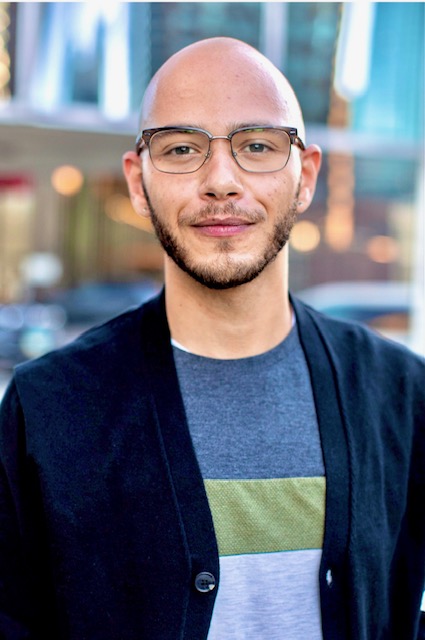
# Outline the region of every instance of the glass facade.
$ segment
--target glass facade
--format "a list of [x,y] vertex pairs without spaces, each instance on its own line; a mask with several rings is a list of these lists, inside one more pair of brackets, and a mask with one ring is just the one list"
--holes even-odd
[[[275,52],[273,61],[284,71],[298,95],[307,123],[329,125],[337,50],[342,18],[352,3],[271,3],[217,2],[100,3],[48,3],[19,3],[9,10],[16,35],[10,45],[17,68],[13,78],[14,94],[41,111],[51,111],[74,105],[92,105],[114,119],[124,119],[137,111],[148,80],[167,58],[179,49],[199,39],[220,35],[239,38],[266,52]],[[365,43],[365,30],[350,17],[353,24],[348,26],[352,44],[344,49],[343,58],[349,59],[353,48],[360,66],[367,66],[366,84],[348,104],[346,126],[355,131],[415,140],[423,137],[424,53],[424,3],[385,3],[370,3],[371,19],[370,44]],[[119,96],[119,106],[111,107],[113,93]]]
[[370,82],[364,94],[353,102],[353,129],[366,133],[390,135],[399,140],[423,140],[424,132],[424,38],[425,4],[421,2],[415,3],[375,3],[375,18],[370,66]]
[[289,3],[288,18],[288,41],[286,58],[282,68],[294,88],[299,100],[307,123],[315,123],[326,124],[328,118],[333,77],[332,71],[334,63],[335,49],[341,12],[341,3],[307,3]]
[[151,3],[151,47],[152,57],[151,72],[153,73],[174,53],[184,47],[198,40],[219,35],[239,38],[258,48],[259,44],[262,15],[261,4],[241,2],[169,3]]

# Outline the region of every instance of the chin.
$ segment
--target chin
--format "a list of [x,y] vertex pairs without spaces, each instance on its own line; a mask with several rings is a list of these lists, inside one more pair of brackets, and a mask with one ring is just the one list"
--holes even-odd
[[175,254],[169,254],[170,258],[174,261],[177,266],[194,280],[209,289],[214,290],[226,290],[238,287],[251,282],[257,278],[270,263],[274,261],[277,255],[260,257],[256,260],[252,260],[248,264],[244,261],[240,261],[238,265],[236,260],[228,257],[225,264],[217,265],[218,260],[212,265],[205,265],[195,264],[177,258]]

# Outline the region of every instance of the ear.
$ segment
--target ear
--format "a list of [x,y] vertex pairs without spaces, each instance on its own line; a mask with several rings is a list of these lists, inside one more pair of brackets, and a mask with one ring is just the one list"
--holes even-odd
[[142,175],[141,160],[135,151],[128,151],[123,155],[122,164],[124,174],[128,187],[131,202],[136,213],[141,216],[149,218],[150,214],[149,208],[144,193],[142,185]]
[[315,192],[318,175],[320,169],[322,157],[321,149],[316,145],[309,145],[301,154],[302,167],[300,189],[298,200],[298,212],[301,213],[307,209],[311,203]]

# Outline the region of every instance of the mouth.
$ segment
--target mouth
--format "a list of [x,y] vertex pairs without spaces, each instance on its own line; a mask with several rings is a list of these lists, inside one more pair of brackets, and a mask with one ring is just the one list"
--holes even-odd
[[203,220],[192,225],[197,230],[204,235],[216,237],[228,237],[242,233],[254,224],[254,223],[245,219],[237,217],[218,218],[215,217]]

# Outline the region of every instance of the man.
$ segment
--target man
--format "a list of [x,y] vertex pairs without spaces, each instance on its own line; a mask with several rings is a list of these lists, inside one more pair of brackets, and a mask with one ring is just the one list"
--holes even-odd
[[3,403],[1,427],[0,635],[4,638],[91,640],[413,640],[417,635],[424,574],[424,364],[419,358],[359,327],[327,319],[288,296],[287,242],[293,223],[312,201],[321,158],[318,146],[306,146],[302,115],[291,87],[275,67],[250,46],[232,39],[218,38],[195,43],[175,55],[156,73],[145,94],[136,151],[124,154],[123,165],[134,208],[141,215],[150,216],[165,251],[165,291],[154,300],[86,333],[70,346],[18,368]]

